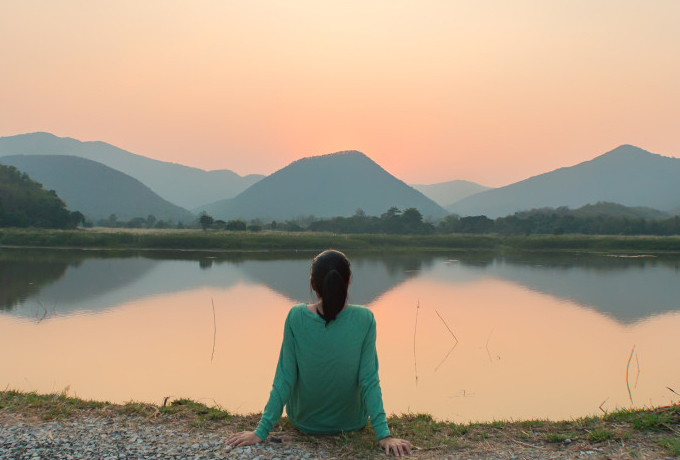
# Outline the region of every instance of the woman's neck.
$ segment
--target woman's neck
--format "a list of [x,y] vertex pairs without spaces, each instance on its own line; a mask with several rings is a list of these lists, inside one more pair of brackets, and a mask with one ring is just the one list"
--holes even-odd
[[319,313],[323,314],[324,313],[321,301],[315,302],[317,303],[307,305],[307,309],[312,313],[315,314]]

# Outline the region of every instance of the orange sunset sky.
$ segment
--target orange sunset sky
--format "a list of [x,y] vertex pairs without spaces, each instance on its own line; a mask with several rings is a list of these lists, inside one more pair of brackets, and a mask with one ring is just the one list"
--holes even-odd
[[626,142],[666,156],[680,156],[680,0],[579,0],[359,1],[289,0],[283,1],[173,0],[0,0],[0,136],[42,131],[83,140],[101,140],[141,155],[207,169],[229,168],[241,174],[269,174],[298,158],[350,149],[360,150],[407,183],[430,183],[463,178],[489,186],[501,186],[542,172],[588,160]]

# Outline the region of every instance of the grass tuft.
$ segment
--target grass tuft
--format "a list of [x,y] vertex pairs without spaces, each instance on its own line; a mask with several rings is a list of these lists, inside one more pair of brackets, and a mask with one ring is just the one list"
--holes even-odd
[[680,457],[680,439],[677,437],[663,437],[658,440],[659,445],[665,449],[669,457]]

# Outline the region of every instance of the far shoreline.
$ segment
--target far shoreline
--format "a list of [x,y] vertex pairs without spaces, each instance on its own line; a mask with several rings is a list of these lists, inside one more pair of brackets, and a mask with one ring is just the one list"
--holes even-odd
[[102,228],[67,230],[0,228],[0,248],[29,248],[87,250],[159,250],[209,252],[312,252],[332,248],[346,251],[379,252],[441,251],[540,252],[599,252],[610,254],[624,251],[634,255],[680,254],[680,236],[654,236],[586,235],[579,234],[508,236],[493,234],[440,234],[418,235],[374,234],[344,234],[300,232],[264,231],[259,232],[188,229],[171,230]]

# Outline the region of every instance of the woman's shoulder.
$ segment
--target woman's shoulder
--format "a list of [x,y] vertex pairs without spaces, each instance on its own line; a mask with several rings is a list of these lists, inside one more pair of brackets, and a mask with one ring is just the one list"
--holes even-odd
[[306,304],[295,304],[289,311],[288,316],[291,317],[302,315],[309,311]]
[[365,306],[360,305],[348,304],[345,308],[351,316],[361,318],[367,321],[374,321],[374,317],[373,313],[370,309]]

